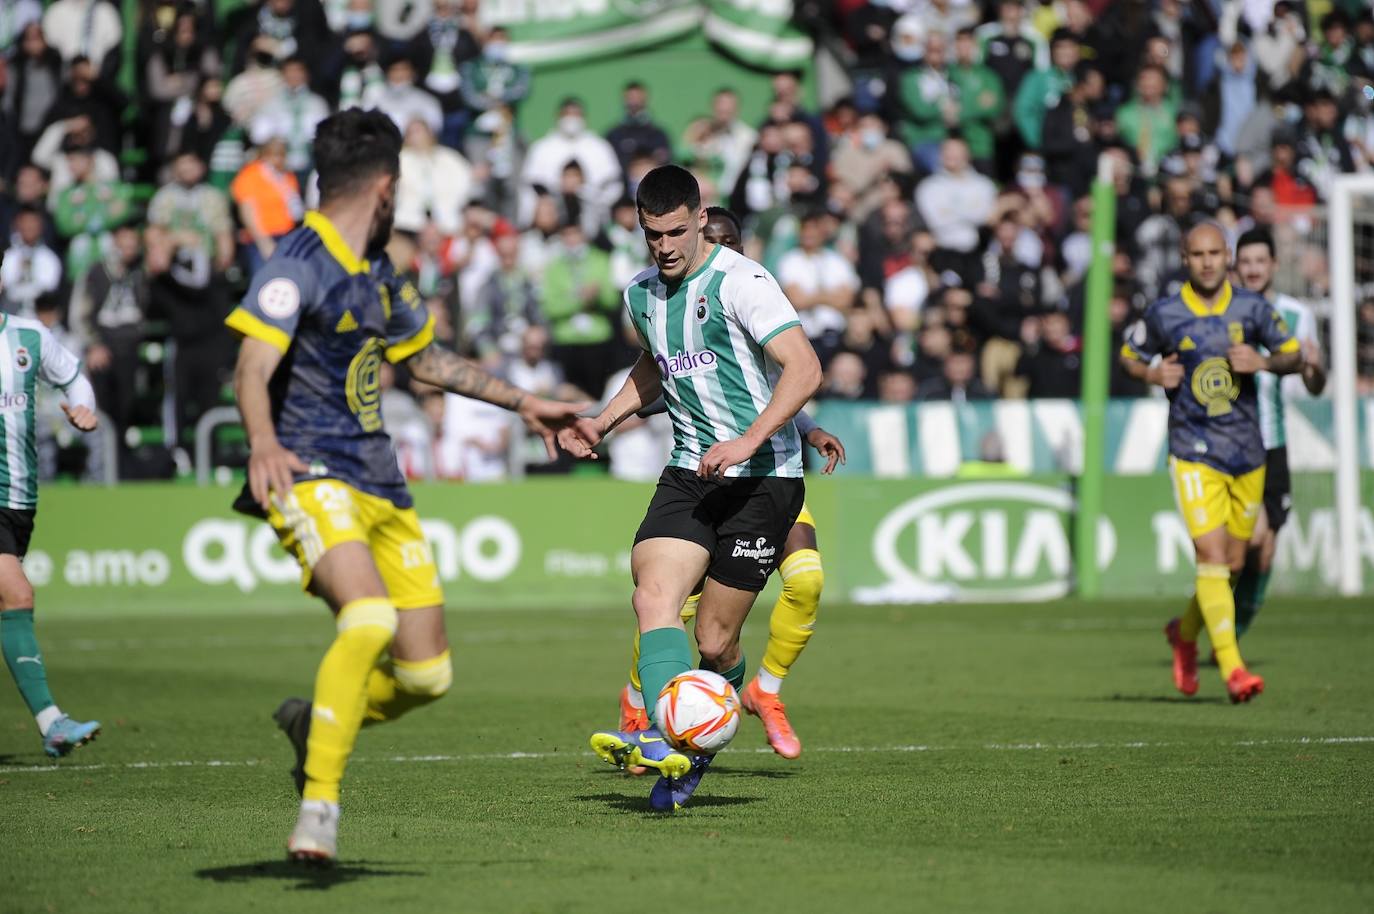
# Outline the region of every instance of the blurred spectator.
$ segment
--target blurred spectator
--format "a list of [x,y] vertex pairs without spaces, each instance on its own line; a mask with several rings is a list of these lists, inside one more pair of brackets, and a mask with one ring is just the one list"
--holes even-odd
[[13,221],[12,234],[0,268],[0,281],[4,282],[0,294],[0,306],[5,312],[33,318],[36,304],[41,297],[57,293],[63,281],[63,272],[60,258],[43,242],[43,220],[39,211],[31,205],[20,208]]
[[903,71],[898,86],[898,94],[903,110],[902,135],[917,165],[928,174],[938,168],[940,144],[959,123],[960,107],[955,88],[951,82],[948,64],[948,37],[941,31],[927,31],[922,65]]
[[621,305],[621,290],[612,283],[608,254],[588,244],[582,227],[571,222],[559,231],[560,246],[545,270],[542,287],[543,309],[548,322],[556,359],[564,368],[569,382],[584,392],[601,391],[609,375],[622,365],[615,328]]
[[[841,351],[834,356],[825,370],[822,386],[816,396],[821,399],[856,401],[867,398],[870,394],[864,361],[858,354]],[[876,378],[871,387],[876,392]]]
[[204,182],[205,165],[193,152],[179,154],[172,164],[172,182],[161,187],[148,205],[146,242],[150,275],[166,274],[171,281],[192,297],[209,286],[213,275],[228,268],[233,261],[232,222],[224,194]]
[[835,180],[848,188],[855,200],[848,212],[849,219],[857,223],[863,222],[883,200],[885,180],[894,173],[909,173],[912,169],[911,157],[902,143],[888,137],[886,124],[876,112],[860,115],[853,130],[848,131],[838,138],[832,156]]
[[404,131],[411,121],[417,119],[424,121],[434,135],[439,135],[445,126],[442,108],[434,96],[415,85],[416,74],[414,64],[406,57],[396,57],[385,67],[386,81],[380,86],[371,87],[362,95],[361,106],[365,108],[375,108],[385,111],[392,119],[399,130]]
[[611,219],[604,229],[605,240],[610,249],[610,260],[612,281],[617,288],[625,288],[639,272],[651,265],[642,229],[639,224],[637,206],[632,198],[624,197],[612,208]]
[[529,228],[522,233],[520,245],[520,262],[534,283],[537,290],[542,288],[545,269],[558,250],[558,232],[560,227],[559,208],[554,198],[548,194],[539,194]]
[[248,58],[256,54],[260,65],[269,67],[280,64],[293,57],[299,56],[305,60],[308,69],[313,69],[327,27],[318,0],[261,0],[255,13],[245,17],[235,42],[238,49],[234,70],[242,71]]
[[333,100],[335,111],[364,106],[364,99],[377,98],[385,89],[386,77],[379,65],[375,37],[365,30],[347,32],[342,43],[341,56],[336,64],[338,72],[329,82],[338,89]]
[[608,209],[622,193],[622,174],[618,159],[610,144],[587,128],[582,101],[569,97],[559,104],[559,117],[553,130],[530,146],[525,158],[522,176],[523,194],[520,210],[522,222],[528,222],[533,214],[537,189],[542,188],[543,192],[557,192],[561,184],[565,167],[575,160],[582,170],[588,199]]
[[734,188],[750,156],[759,133],[740,119],[738,94],[732,89],[727,87],[716,90],[712,96],[711,115],[694,120],[686,127],[681,144],[697,162],[698,167],[704,167],[714,184],[719,188],[730,190]]
[[884,287],[883,301],[887,308],[894,328],[899,332],[911,334],[919,327],[921,311],[931,290],[932,282],[928,261],[929,255],[933,249],[933,240],[928,233],[919,232],[910,234],[911,255],[907,265],[889,276]]
[[145,337],[145,322],[150,293],[140,232],[134,225],[124,225],[114,229],[112,247],[108,255],[95,263],[79,279],[73,291],[68,319],[94,386],[98,405],[113,421],[120,440],[133,419],[140,345]]
[[[380,36],[396,46],[402,46],[416,38],[425,27],[434,7],[434,0],[411,0],[405,3],[381,2],[374,0],[349,0],[348,27],[374,28]],[[469,11],[477,5],[475,0],[466,0],[460,10],[460,19],[468,31],[475,30]]]
[[[1345,119],[1344,136],[1350,147],[1357,171],[1374,171],[1374,63],[1372,63],[1368,75],[1356,74],[1353,78],[1354,87],[1351,110]],[[1374,57],[1374,45],[1370,52]]]
[[507,476],[510,462],[511,416],[502,407],[450,393],[443,395],[443,415],[440,436],[435,447],[440,477],[474,483],[501,481]]
[[1015,373],[1028,379],[1028,395],[1032,398],[1078,398],[1080,389],[1082,341],[1072,333],[1069,317],[1063,311],[1048,311],[1036,322],[1030,322],[1023,338],[1026,348]]
[[1319,24],[1321,39],[1317,44],[1314,54],[1309,57],[1299,78],[1302,85],[1309,91],[1324,91],[1338,97],[1344,95],[1349,87],[1351,66],[1355,63],[1355,42],[1350,30],[1350,23],[1341,10],[1332,10],[1321,17]]
[[58,244],[58,236],[53,221],[46,208],[49,184],[45,173],[36,165],[29,164],[19,167],[12,186],[5,188],[5,192],[0,194],[0,226],[8,232],[12,227],[14,218],[21,208],[30,207],[39,213],[42,223],[41,237],[51,246]]
[[[1109,351],[1113,353],[1119,352],[1127,331],[1137,317],[1137,313],[1131,302],[1132,291],[1128,284],[1117,282],[1114,287],[1109,309],[1111,324],[1111,343]],[[1127,374],[1120,363],[1120,359],[1111,359],[1109,395],[1113,397],[1134,397],[1145,396],[1149,391],[1148,385]]]
[[256,158],[244,166],[230,186],[230,195],[237,207],[239,219],[244,229],[243,247],[248,273],[253,274],[274,251],[277,239],[291,231],[304,215],[304,207],[297,178],[286,166],[286,141],[281,138],[272,138],[260,147]]
[[844,355],[854,355],[862,361],[864,376],[862,393],[863,399],[874,399],[877,394],[877,378],[896,367],[892,357],[893,338],[890,334],[877,327],[869,311],[861,309],[852,312],[849,316],[841,343],[842,348],[831,361],[832,365]]
[[[808,163],[818,177],[825,174],[828,163],[828,148],[827,135],[821,119],[803,105],[800,73],[796,71],[779,71],[771,77],[772,99],[768,108],[768,118],[778,124],[799,124],[807,127],[810,137],[810,151],[813,159]],[[795,152],[798,144],[794,139],[790,144]]]
[[485,283],[476,302],[464,309],[464,337],[468,340],[483,363],[494,368],[502,358],[513,357],[520,352],[521,340],[528,328],[541,324],[543,319],[534,284],[520,262],[520,236],[509,224],[502,221],[494,233],[493,241],[499,263]]
[[1323,200],[1327,199],[1332,181],[1337,174],[1354,172],[1355,168],[1353,152],[1341,128],[1342,115],[1335,96],[1323,87],[1305,99],[1305,109],[1296,150],[1299,158],[1298,171]]
[[465,27],[457,0],[432,0],[432,13],[410,44],[409,55],[415,62],[423,87],[437,98],[443,113],[442,138],[446,145],[458,147],[468,118],[464,105],[460,67],[482,52],[477,37]]
[[996,5],[997,19],[978,27],[976,33],[982,60],[1001,80],[1005,97],[1014,98],[1024,77],[1034,70],[1047,70],[1050,65],[1049,47],[1044,38],[1026,19],[1024,0],[999,0]]
[[1225,52],[1225,60],[1218,63],[1219,120],[1216,131],[1216,142],[1221,151],[1228,156],[1235,156],[1237,136],[1257,104],[1256,66],[1253,55],[1244,43],[1236,40]]
[[509,38],[505,29],[498,26],[491,29],[478,57],[465,61],[460,68],[462,97],[467,107],[479,115],[501,109],[513,112],[530,92],[531,74],[529,67],[509,61]]
[[880,376],[878,380],[878,402],[886,404],[909,404],[918,398],[918,386],[914,378],[908,373],[904,371],[890,371]]
[[68,123],[80,118],[86,119],[94,131],[93,143],[115,155],[120,151],[122,134],[121,117],[128,100],[116,86],[113,79],[97,80],[95,66],[83,56],[68,62],[67,84],[61,88],[47,116],[49,124]]
[[631,158],[636,155],[647,155],[653,159],[655,165],[667,163],[672,154],[671,142],[663,129],[654,122],[648,108],[649,99],[647,89],[641,82],[633,81],[626,84],[622,93],[624,113],[623,119],[607,133],[606,138],[614,150],[623,171],[627,171]]
[[979,62],[977,44],[972,29],[965,28],[958,32],[954,41],[955,61],[950,71],[950,78],[957,104],[957,128],[968,144],[975,165],[980,171],[990,174],[993,166],[994,140],[997,125],[1004,117],[1007,106],[1002,84],[993,71]]
[[47,206],[54,207],[60,194],[74,183],[66,155],[62,151],[64,147],[77,146],[89,149],[92,157],[92,173],[95,179],[101,181],[115,181],[119,179],[119,165],[113,154],[107,150],[94,145],[95,133],[88,118],[83,115],[53,123],[41,136],[32,153],[32,162],[50,171]]
[[[944,358],[940,375],[923,382],[914,395],[921,400],[949,401],[960,403],[972,400],[992,399],[994,396],[975,375],[975,362],[972,353],[961,350],[955,350],[948,353]],[[902,377],[911,377],[903,373]]]
[[[499,222],[495,213],[476,201],[469,201],[463,212],[463,223],[461,231],[451,244],[452,250],[450,257],[458,278],[459,302],[462,307],[469,307],[479,299],[481,290],[497,267],[499,260],[493,241]],[[507,227],[502,226],[503,233]]]
[[207,79],[201,85],[184,121],[173,119],[167,139],[167,146],[172,158],[184,152],[190,152],[203,162],[208,164],[214,185],[224,191],[242,166],[244,154],[243,131],[235,126],[222,104],[223,84],[220,79]]
[[586,396],[583,392],[578,391],[567,384],[561,366],[549,358],[550,337],[547,328],[542,325],[531,324],[520,333],[516,353],[505,359],[500,375],[514,385],[543,397],[559,399],[571,399]]
[[917,209],[935,239],[936,248],[931,257],[931,265],[938,273],[953,272],[967,286],[975,285],[982,270],[978,250],[980,229],[993,217],[996,200],[996,188],[991,180],[970,168],[968,146],[961,138],[949,138],[941,146],[941,170],[921,181],[916,194]]
[[1058,106],[1060,100],[1072,87],[1074,79],[1073,75],[1081,59],[1081,50],[1078,38],[1066,29],[1059,29],[1052,35],[1050,48],[1051,68],[1031,72],[1023,78],[1014,100],[1012,110],[1014,120],[1024,142],[1028,148],[1037,149],[1041,146],[1044,122],[1047,112]]
[[71,144],[64,147],[67,166],[73,183],[60,193],[53,211],[55,227],[66,242],[66,274],[69,280],[76,280],[93,264],[108,252],[112,243],[109,231],[132,216],[134,191],[133,186],[116,181],[100,181],[94,174],[93,148]]
[[8,77],[3,96],[3,109],[12,113],[18,161],[26,160],[47,123],[48,113],[56,101],[61,84],[62,61],[59,54],[46,43],[41,26],[32,22],[22,29],[17,54],[9,59]]
[[224,87],[222,103],[236,123],[243,125],[250,124],[259,113],[282,93],[284,80],[276,66],[276,60],[272,48],[276,46],[272,39],[265,36],[253,38],[245,66],[236,69],[236,73]]
[[1074,197],[1087,193],[1096,174],[1099,146],[1097,141],[1094,111],[1104,97],[1106,86],[1101,71],[1090,64],[1080,63],[1075,72],[1075,80],[1069,92],[1046,114],[1041,148],[1045,159],[1047,180],[1052,184],[1066,189]]
[[176,14],[167,39],[159,43],[149,55],[146,66],[147,96],[155,103],[150,115],[153,122],[152,150],[157,165],[167,161],[178,148],[171,143],[172,134],[189,120],[202,84],[207,80],[220,78],[222,62],[216,49],[202,41],[196,11],[192,8],[182,8]]
[[1299,164],[1296,138],[1291,131],[1285,129],[1275,133],[1272,140],[1271,167],[1257,178],[1255,184],[1272,188],[1275,204],[1282,208],[1304,209],[1316,205],[1318,198],[1317,193]]
[[908,15],[916,18],[921,24],[927,34],[941,34],[950,40],[959,29],[976,25],[980,15],[978,4],[972,0],[924,0],[923,3],[909,4],[914,9]]
[[41,28],[42,7],[37,0],[4,0],[0,14],[0,57],[8,58],[18,49],[25,29],[31,24],[39,23]]
[[258,111],[249,126],[248,137],[254,145],[261,146],[273,138],[283,138],[286,145],[285,168],[296,175],[298,182],[303,182],[311,169],[313,160],[311,146],[317,125],[329,115],[329,108],[324,99],[312,92],[309,86],[310,74],[303,57],[290,57],[281,65],[281,72],[283,84],[281,92]]
[[515,219],[517,215],[519,192],[519,177],[522,171],[525,153],[525,144],[515,127],[513,111],[508,107],[496,106],[476,118],[465,145],[468,158],[473,167],[474,195],[508,219]]
[[784,154],[783,134],[780,124],[766,123],[759,128],[757,142],[738,178],[729,198],[731,209],[743,218],[772,209],[780,200],[786,202],[785,172],[791,163],[791,156]]
[[803,328],[824,366],[839,348],[848,315],[853,307],[859,287],[858,277],[852,265],[842,255],[827,247],[828,220],[824,212],[812,211],[802,216],[799,233],[799,246],[783,255],[778,264],[777,279],[798,313]]
[[58,52],[70,68],[80,59],[88,61],[92,66],[91,79],[98,77],[102,83],[112,82],[120,62],[120,49],[123,36],[123,24],[117,6],[104,0],[54,0],[43,15],[42,26],[45,41]]
[[472,189],[472,172],[467,160],[456,150],[438,145],[435,135],[424,120],[415,118],[404,128],[404,144],[400,154],[401,170],[395,193],[395,227],[405,231],[418,231],[431,218],[442,235],[449,237],[455,236],[460,228],[462,211],[469,201]]
[[1137,231],[1135,237],[1135,246],[1137,253],[1137,275],[1145,289],[1147,297],[1152,300],[1166,294],[1167,283],[1177,275],[1183,266],[1181,249],[1184,235],[1193,223],[1193,183],[1185,177],[1170,177],[1164,184],[1164,210],[1146,219]]
[[1174,149],[1177,143],[1175,121],[1178,113],[1175,104],[1167,98],[1168,80],[1166,71],[1158,65],[1148,64],[1141,68],[1136,80],[1134,97],[1119,108],[1115,117],[1121,138],[1135,150],[1138,159],[1147,174],[1154,173],[1162,159]]

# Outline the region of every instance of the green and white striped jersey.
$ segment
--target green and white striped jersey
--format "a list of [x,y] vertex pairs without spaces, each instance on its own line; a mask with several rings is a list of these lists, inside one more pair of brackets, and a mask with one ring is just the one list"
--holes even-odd
[[[1256,375],[1260,427],[1265,450],[1286,447],[1285,413],[1283,389],[1285,380],[1268,372],[1261,372]],[[1295,338],[1301,343],[1317,340],[1317,328],[1312,311],[1306,304],[1295,298],[1284,294],[1277,294],[1274,304]]]
[[[642,347],[657,360],[674,435],[674,446],[667,466],[695,470],[711,445],[741,437],[769,403],[780,369],[763,348],[777,334],[800,323],[796,312],[773,276],[760,265],[727,248],[717,246],[704,265],[675,285],[664,283],[655,266],[638,274],[625,291],[625,305]],[[725,471],[728,477],[802,477],[801,441],[793,422],[788,422],[748,461]]]
[[80,363],[77,357],[61,346],[40,322],[0,313],[0,418],[3,422],[3,434],[0,438],[0,506],[18,510],[36,509],[38,479],[35,425],[36,387],[38,380],[64,391],[80,374]]

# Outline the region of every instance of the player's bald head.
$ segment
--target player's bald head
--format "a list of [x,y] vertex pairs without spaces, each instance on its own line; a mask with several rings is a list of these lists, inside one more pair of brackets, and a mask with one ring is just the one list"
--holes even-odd
[[1230,257],[1224,230],[1217,223],[1208,221],[1197,224],[1185,232],[1182,255],[1189,274],[1189,282],[1194,290],[1205,297],[1210,297],[1220,290],[1226,280]]
[[1210,220],[1197,223],[1184,234],[1184,244],[1185,250],[1191,249],[1196,245],[1204,245],[1209,246],[1218,245],[1225,246],[1226,242],[1225,232],[1219,224]]

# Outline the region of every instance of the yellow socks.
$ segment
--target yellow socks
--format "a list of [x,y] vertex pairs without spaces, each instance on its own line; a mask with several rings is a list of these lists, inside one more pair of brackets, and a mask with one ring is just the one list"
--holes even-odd
[[1195,643],[1204,624],[1196,593],[1192,597],[1185,612],[1180,619],[1179,635],[1182,641]]
[[779,570],[783,588],[770,616],[770,632],[762,664],[760,683],[765,691],[776,692],[776,688],[766,687],[775,684],[767,677],[783,678],[802,652],[813,633],[824,580],[819,551],[805,548],[792,554],[783,561]]
[[365,598],[346,603],[337,615],[337,636],[319,666],[314,692],[312,718],[305,765],[306,781],[302,798],[338,804],[339,786],[363,719],[368,697],[368,679],[379,658],[393,638],[397,624],[397,612],[390,600],[383,598]]
[[367,680],[367,704],[363,726],[396,719],[414,709],[436,700],[447,692],[452,682],[451,652],[446,650],[438,656],[419,661],[389,659],[374,667]]
[[1205,623],[1223,681],[1228,680],[1234,670],[1243,666],[1235,635],[1235,606],[1230,581],[1230,568],[1224,564],[1198,564],[1195,602]]

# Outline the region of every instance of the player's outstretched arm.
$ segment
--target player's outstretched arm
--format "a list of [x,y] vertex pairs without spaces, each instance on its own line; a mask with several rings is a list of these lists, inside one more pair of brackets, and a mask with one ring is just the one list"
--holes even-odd
[[597,417],[581,417],[559,432],[558,439],[560,445],[574,457],[597,459],[594,448],[606,435],[623,421],[659,399],[662,393],[662,384],[657,361],[647,352],[643,350],[620,388]]
[[284,499],[291,491],[295,473],[304,473],[308,469],[298,456],[281,445],[277,438],[273,422],[268,384],[284,354],[275,345],[247,336],[242,342],[235,370],[234,382],[236,399],[250,447],[248,467],[249,488],[253,498],[264,510],[268,510],[273,492]]
[[457,394],[493,404],[517,413],[528,428],[544,440],[550,459],[556,458],[555,437],[558,431],[569,426],[578,418],[576,413],[589,407],[588,403],[564,403],[535,396],[488,373],[476,363],[434,343],[430,343],[405,361],[412,375],[418,380]]
[[845,463],[846,453],[842,441],[836,436],[822,429],[809,414],[802,410],[794,416],[794,422],[802,438],[819,452],[827,461],[822,474],[832,474],[838,465]]
[[702,456],[697,475],[707,478],[724,475],[726,470],[747,460],[774,434],[795,416],[820,387],[822,372],[814,349],[800,326],[792,326],[773,337],[763,348],[782,369],[768,406],[762,411],[741,438],[715,444]]
[[90,381],[83,373],[79,373],[63,390],[67,400],[61,404],[61,409],[72,426],[83,433],[95,430],[98,424],[94,391]]

